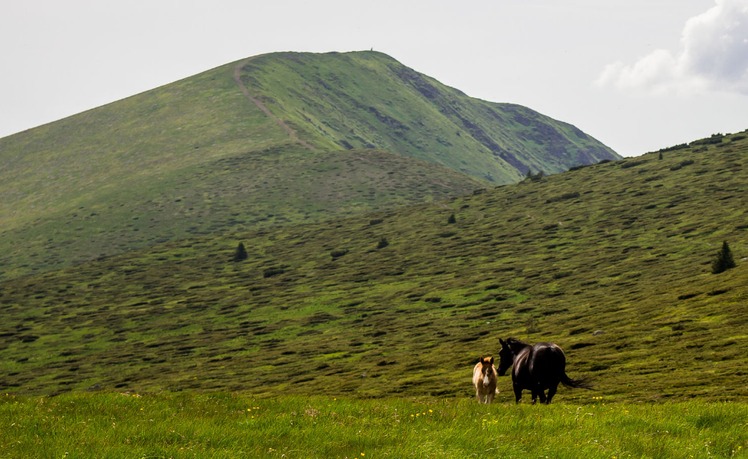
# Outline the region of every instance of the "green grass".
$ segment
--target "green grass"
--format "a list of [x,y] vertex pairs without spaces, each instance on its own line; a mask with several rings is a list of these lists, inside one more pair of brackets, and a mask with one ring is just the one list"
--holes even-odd
[[[470,396],[466,378],[479,355],[497,353],[499,337],[513,336],[530,341],[554,340],[566,350],[570,376],[592,378],[597,393],[612,401],[630,402],[676,400],[743,401],[748,394],[745,384],[748,267],[743,259],[746,253],[745,161],[748,143],[737,135],[701,151],[701,146],[666,153],[661,161],[653,154],[493,189],[467,197],[319,223],[193,239],[0,283],[0,388],[16,394],[52,394],[84,390],[129,390],[141,393],[188,390],[241,391],[261,395],[281,390],[299,394],[387,396]],[[722,274],[712,275],[710,263],[727,239],[739,266]],[[590,397],[590,392],[561,388],[557,400],[580,402]],[[243,263],[230,262],[238,242],[243,242],[250,256]],[[376,248],[383,236],[390,242],[386,248]]]
[[511,458],[540,457],[569,458],[629,458],[694,457],[736,458],[748,456],[748,406],[742,403],[710,403],[688,402],[652,405],[608,403],[597,398],[584,404],[559,404],[548,406],[515,405],[506,399],[490,406],[480,405],[469,399],[410,398],[371,400],[344,398],[278,396],[264,399],[238,394],[166,393],[147,395],[109,393],[105,394],[73,394],[50,398],[0,397],[0,457],[42,457],[113,458],[126,457],[281,457],[296,458],[461,457],[484,456]]

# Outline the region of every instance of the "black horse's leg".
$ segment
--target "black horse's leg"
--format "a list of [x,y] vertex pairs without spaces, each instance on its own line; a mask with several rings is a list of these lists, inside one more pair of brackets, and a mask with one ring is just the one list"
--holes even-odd
[[557,381],[555,384],[551,384],[551,386],[549,387],[547,399],[546,404],[550,404],[552,399],[557,391],[558,383]]
[[513,386],[514,394],[515,392],[516,403],[519,403],[522,395],[522,389],[519,385],[515,384]]
[[540,382],[536,382],[532,390],[533,398],[533,403],[535,403],[537,398],[539,397],[541,403],[545,403],[546,397],[545,398],[544,388],[543,388],[541,383]]

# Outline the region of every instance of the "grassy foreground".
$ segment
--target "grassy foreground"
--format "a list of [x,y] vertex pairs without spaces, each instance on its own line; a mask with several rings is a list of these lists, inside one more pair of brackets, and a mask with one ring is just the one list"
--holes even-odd
[[0,397],[0,457],[46,457],[50,458],[195,457],[227,458],[244,457],[350,458],[405,457],[534,457],[577,458],[748,457],[748,404],[685,402],[662,404],[638,404],[608,403],[600,397],[592,396],[589,404],[515,405],[505,397],[498,403],[486,407],[466,398],[378,399],[285,396],[259,399],[248,395],[193,393],[146,395],[111,393],[72,393],[56,397],[22,397],[7,395]]

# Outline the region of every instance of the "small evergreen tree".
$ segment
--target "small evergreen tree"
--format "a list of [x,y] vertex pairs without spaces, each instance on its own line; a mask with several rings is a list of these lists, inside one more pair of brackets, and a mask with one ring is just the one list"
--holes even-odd
[[453,215],[452,213],[448,219],[448,224],[455,224],[456,222],[456,218],[454,212]]
[[380,249],[387,247],[389,244],[389,243],[386,237],[382,237],[378,243],[377,248]]
[[248,254],[243,243],[241,242],[240,242],[237,247],[234,254],[233,261],[238,262],[245,260],[248,258]]
[[724,241],[721,249],[715,258],[712,263],[712,273],[717,274],[723,272],[736,266],[735,262],[728,244],[726,241]]
[[533,174],[532,170],[528,169],[527,173],[524,180],[525,181],[530,180],[528,181],[533,181],[535,182],[540,181],[544,178],[545,174],[542,170],[538,170],[537,174]]

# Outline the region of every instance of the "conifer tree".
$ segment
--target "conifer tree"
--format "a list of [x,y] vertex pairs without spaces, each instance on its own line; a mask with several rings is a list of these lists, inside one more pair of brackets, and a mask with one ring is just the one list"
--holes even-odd
[[723,272],[736,266],[728,243],[725,240],[720,251],[715,258],[712,263],[712,273],[717,274]]
[[247,259],[248,258],[248,254],[243,243],[241,242],[240,242],[237,247],[235,251],[233,259],[235,262],[239,262]]

